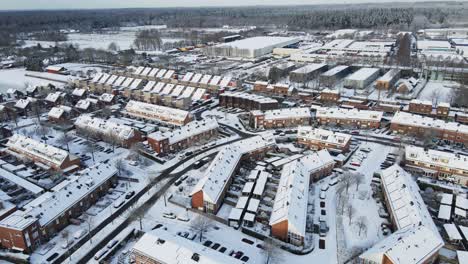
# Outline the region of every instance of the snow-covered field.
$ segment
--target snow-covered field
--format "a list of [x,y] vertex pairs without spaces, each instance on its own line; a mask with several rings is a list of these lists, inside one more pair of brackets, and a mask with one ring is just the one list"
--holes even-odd
[[[41,86],[49,84],[49,83],[58,87],[64,84],[60,82],[56,82],[38,78],[28,76],[24,75],[28,73],[25,68],[16,68],[14,69],[6,69],[0,70],[0,93],[5,93],[8,89],[13,88],[19,90],[24,91],[28,85],[35,86]],[[49,78],[62,78],[67,76],[59,76],[55,74],[39,73],[35,72],[31,73],[37,76],[41,76]],[[65,80],[60,79],[61,81]]]
[[[104,49],[108,49],[110,43],[115,42],[120,49],[129,49],[133,47],[133,43],[136,35],[136,31],[122,31],[115,34],[92,34],[76,33],[68,34],[68,41],[63,42],[59,42],[59,44],[76,44],[81,49],[89,48]],[[28,47],[35,46],[40,43],[44,47],[56,46],[56,42],[44,41],[26,40],[24,47]],[[168,42],[174,42],[183,40],[184,39],[168,38],[162,38],[163,43]]]
[[450,103],[452,100],[451,95],[452,97],[452,92],[453,88],[458,86],[459,85],[455,82],[447,81],[429,81],[426,85],[426,86],[423,90],[418,97],[418,99],[433,101],[434,104],[436,99],[438,103],[439,102],[445,102]]

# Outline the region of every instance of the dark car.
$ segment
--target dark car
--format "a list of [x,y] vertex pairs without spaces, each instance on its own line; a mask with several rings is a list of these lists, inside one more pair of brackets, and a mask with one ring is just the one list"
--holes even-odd
[[209,247],[211,246],[213,242],[212,242],[208,240],[209,241],[205,241],[203,244],[204,246]]
[[218,251],[222,253],[223,253],[228,249],[225,247],[221,247]]
[[248,262],[249,258],[250,257],[244,256],[241,258],[241,261],[246,262]]
[[246,243],[250,245],[254,244],[254,242],[248,239],[244,238],[243,237],[242,242]]
[[158,229],[162,227],[164,225],[160,224],[158,224],[151,229],[153,230]]
[[135,195],[135,191],[131,191],[129,192],[125,195],[126,200],[127,199],[128,199]]
[[221,245],[219,243],[215,243],[211,248],[215,250],[217,250]]

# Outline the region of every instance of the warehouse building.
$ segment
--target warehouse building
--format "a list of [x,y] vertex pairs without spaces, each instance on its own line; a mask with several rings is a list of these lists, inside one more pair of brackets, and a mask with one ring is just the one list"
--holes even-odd
[[377,89],[385,90],[389,90],[394,88],[395,83],[397,82],[400,77],[400,70],[396,69],[391,69],[385,74],[377,80],[376,85],[375,85]]
[[291,72],[290,73],[289,77],[291,82],[295,82],[300,83],[306,82],[315,78],[328,69],[328,66],[325,64],[317,64],[313,63],[315,64],[309,64],[305,66],[295,70]]
[[273,49],[285,47],[290,46],[296,44],[300,41],[298,38],[286,37],[259,36],[235,41],[204,48],[203,52],[205,55],[210,56],[236,57],[253,59],[267,54],[272,53]]
[[323,86],[331,88],[335,86],[335,85],[338,81],[339,80],[343,78],[351,72],[351,68],[348,66],[344,65],[340,65],[331,69],[320,75],[320,85]]
[[345,88],[360,89],[364,89],[377,79],[380,73],[380,70],[376,68],[361,68],[356,72],[346,78],[343,85]]

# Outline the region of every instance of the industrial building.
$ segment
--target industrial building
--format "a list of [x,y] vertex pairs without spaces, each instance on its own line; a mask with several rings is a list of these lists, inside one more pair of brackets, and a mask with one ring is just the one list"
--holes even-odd
[[315,64],[309,64],[305,66],[295,70],[291,72],[290,73],[289,77],[291,82],[293,82],[302,83],[310,80],[313,79],[328,69],[328,66],[325,64],[317,64],[313,63]]
[[299,38],[285,37],[259,36],[235,41],[204,48],[205,55],[210,56],[236,57],[253,59],[270,53],[276,48],[281,48],[289,46],[295,44],[299,42]]
[[343,85],[345,88],[360,89],[364,89],[377,79],[380,73],[380,70],[376,68],[361,68],[356,72],[346,78]]

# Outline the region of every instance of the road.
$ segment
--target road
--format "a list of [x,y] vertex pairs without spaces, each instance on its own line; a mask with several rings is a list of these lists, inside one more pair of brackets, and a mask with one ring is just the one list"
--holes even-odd
[[[174,172],[181,166],[192,159],[201,156],[212,156],[215,154],[203,155],[212,150],[256,135],[254,134],[246,133],[231,126],[225,125],[225,126],[236,133],[241,137],[236,139],[207,148],[208,149],[201,150],[177,162],[177,163],[162,171],[159,176],[140,191],[122,207],[114,212],[110,217],[103,221],[103,225],[97,227],[91,231],[91,236],[86,236],[75,245],[53,261],[53,263],[60,263],[66,260],[69,255],[75,252],[88,241],[89,237],[95,236],[103,227],[112,222],[126,211],[132,208],[131,210],[137,210],[143,208],[149,208],[162,196],[173,183],[192,168],[193,163],[180,171]],[[115,235],[113,231],[107,238],[102,239],[100,243],[95,243],[88,253],[76,262],[78,263],[87,263],[96,253],[99,250],[109,242]],[[140,198],[164,179],[171,179],[168,183],[161,188],[161,190],[153,194],[152,197],[138,207],[132,207],[138,202]],[[120,231],[131,223],[134,219],[127,217],[123,223],[117,227],[115,231]]]

